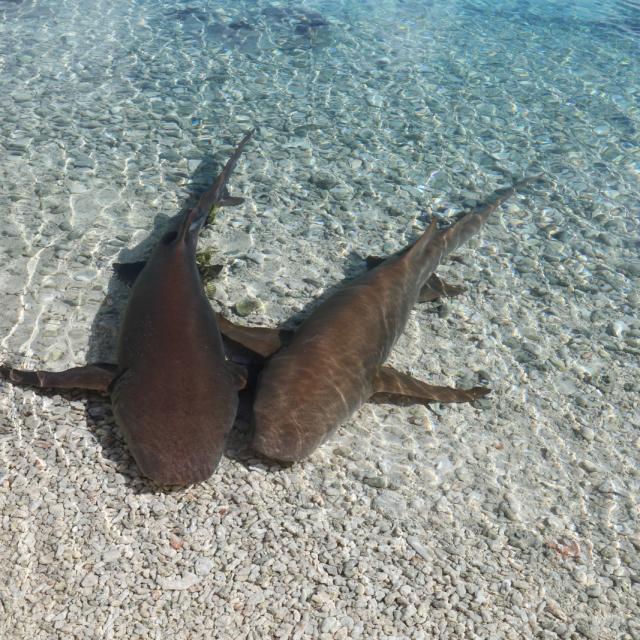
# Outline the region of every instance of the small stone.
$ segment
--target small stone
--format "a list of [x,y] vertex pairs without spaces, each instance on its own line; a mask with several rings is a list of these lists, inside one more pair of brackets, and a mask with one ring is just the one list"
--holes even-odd
[[74,167],[80,169],[92,169],[94,166],[94,161],[89,155],[78,152],[73,159]]
[[335,630],[338,624],[337,619],[333,616],[328,616],[322,624],[321,629],[321,633],[330,633]]
[[428,562],[432,562],[434,557],[432,552],[426,547],[422,543],[416,536],[407,537],[407,542],[422,558]]
[[620,320],[616,320],[609,325],[607,330],[609,335],[613,336],[617,338],[622,338],[624,334],[627,330],[627,326],[624,322]]
[[388,482],[386,478],[382,476],[373,476],[371,477],[367,477],[363,478],[363,482],[369,486],[376,488],[382,489],[388,487]]
[[121,554],[119,548],[115,546],[108,547],[103,553],[102,560],[106,563],[113,562],[119,559]]
[[333,198],[339,201],[347,201],[353,197],[353,192],[348,186],[344,185],[338,185],[330,190],[330,194],[334,197]]
[[83,579],[81,583],[82,587],[87,588],[92,588],[98,585],[98,576],[93,573],[88,573]]
[[327,172],[318,172],[318,173],[310,177],[310,181],[314,184],[322,189],[328,190],[332,188],[338,184],[337,178],[331,174]]
[[386,209],[386,213],[390,216],[395,217],[399,217],[405,214],[406,210],[403,208],[399,206],[397,206],[393,204],[389,204]]
[[587,580],[587,576],[583,567],[577,567],[573,572],[573,577],[576,582],[581,585],[585,584]]
[[312,602],[313,602],[320,607],[334,608],[334,601],[331,595],[323,591],[319,591],[311,597]]
[[212,299],[214,296],[216,292],[217,286],[216,288],[216,283],[210,281],[205,283],[205,291],[208,298]]
[[160,158],[172,163],[177,163],[181,161],[181,156],[175,151],[171,149],[167,149],[167,150],[160,153],[159,156]]
[[593,473],[598,470],[596,469],[598,468],[596,464],[586,458],[579,463],[581,468],[587,472],[589,473]]
[[24,91],[14,91],[11,95],[12,99],[17,103],[29,102],[35,98],[34,94],[30,92]]
[[167,511],[166,507],[163,501],[161,500],[156,500],[150,505],[155,515],[161,516],[164,515]]
[[598,597],[602,595],[603,591],[602,587],[598,584],[594,584],[589,587],[585,590],[588,596],[591,597]]
[[197,560],[195,564],[195,573],[199,576],[204,576],[208,575],[211,571],[213,567],[213,562],[208,558],[202,557]]
[[348,578],[352,577],[355,573],[355,569],[357,565],[356,562],[352,561],[348,561],[343,565],[342,574],[343,575]]
[[256,311],[264,309],[264,304],[259,300],[255,298],[248,297],[238,302],[234,307],[235,313],[241,317],[245,317]]
[[594,430],[588,427],[583,427],[580,432],[581,436],[587,441],[589,442],[593,441],[595,437],[595,433]]
[[13,139],[8,142],[8,148],[11,150],[16,151],[21,153],[26,152],[30,144],[31,140],[26,138],[19,138],[17,139]]
[[85,193],[89,191],[88,187],[84,184],[79,182],[69,182],[69,190],[71,194],[80,194]]
[[185,590],[193,586],[199,582],[201,578],[194,574],[187,571],[182,577],[175,577],[160,578],[159,583],[160,587],[166,590]]
[[591,623],[583,621],[580,621],[575,624],[576,631],[581,635],[589,640],[596,640],[597,636],[593,629],[593,627]]
[[561,530],[565,527],[561,519],[552,515],[548,515],[545,519],[546,526],[552,529]]

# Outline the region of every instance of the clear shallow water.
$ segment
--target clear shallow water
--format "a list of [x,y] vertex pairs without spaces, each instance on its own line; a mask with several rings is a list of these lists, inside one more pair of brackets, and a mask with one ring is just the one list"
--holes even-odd
[[[627,25],[625,2],[592,12],[583,4],[489,3],[331,3],[317,6],[330,24],[299,33],[305,15],[278,13],[267,3],[234,4],[97,3],[88,8],[75,3],[3,2],[2,74],[4,159],[2,197],[6,199],[10,294],[23,290],[25,270],[37,284],[39,268],[55,272],[56,292],[82,277],[92,280],[122,247],[147,231],[153,213],[173,214],[185,200],[189,181],[200,161],[252,125],[262,129],[261,161],[248,178],[264,203],[304,205],[306,211],[285,225],[295,238],[320,208],[330,209],[332,221],[353,234],[391,213],[405,223],[425,210],[455,208],[465,195],[488,189],[494,179],[543,169],[557,184],[558,198],[586,229],[572,231],[561,207],[546,209],[553,222],[581,241],[585,231],[612,233],[633,253],[638,181],[637,37],[602,25]],[[313,185],[329,187],[329,201],[308,202],[305,196]],[[14,297],[5,318],[9,328],[26,304]],[[78,307],[87,310],[85,284],[72,297],[85,296]],[[27,346],[4,338],[5,347]],[[19,333],[32,332],[27,321]]]
[[[429,410],[367,406],[300,470],[274,470],[261,476],[228,458],[217,476],[186,499],[160,496],[150,532],[206,521],[208,510],[250,487],[273,512],[300,495],[323,495],[329,530],[350,517],[353,503],[438,550],[448,533],[437,528],[442,521],[460,538],[501,540],[538,540],[543,548],[575,540],[581,547],[574,583],[567,572],[550,591],[568,612],[614,621],[599,637],[620,637],[630,613],[625,604],[563,604],[581,584],[625,592],[637,574],[638,417],[640,140],[638,8],[633,3],[489,2],[326,2],[305,5],[304,13],[268,3],[70,2],[0,2],[0,205],[4,214],[0,235],[1,357],[13,363],[61,368],[111,354],[127,292],[111,279],[111,262],[140,255],[209,175],[200,164],[222,159],[247,128],[257,127],[256,139],[238,167],[231,190],[248,198],[245,207],[227,210],[202,240],[228,266],[211,299],[231,317],[233,305],[250,295],[263,304],[246,322],[275,324],[287,320],[331,284],[363,267],[357,256],[395,251],[417,234],[432,213],[450,217],[513,177],[543,171],[549,182],[507,205],[443,272],[451,280],[468,283],[469,292],[440,311],[418,308],[393,356],[395,364],[433,382],[474,384],[483,369],[495,390],[485,406]],[[144,514],[154,508],[146,494],[132,495],[119,476],[139,479],[116,438],[106,403],[45,396],[3,385],[0,460],[3,513],[29,530],[44,530],[41,541],[6,528],[9,557],[29,558],[29,572],[18,562],[3,582],[27,593],[42,575],[62,580],[58,565],[46,565],[50,517],[28,507],[38,500],[69,503],[80,533],[60,532],[61,544],[100,547],[103,535],[127,547],[138,536],[120,531],[119,503],[126,499]],[[553,556],[527,559],[537,588]],[[294,553],[276,547],[275,553],[304,564]],[[318,11],[329,25],[309,27]],[[97,494],[99,513],[82,496]],[[285,514],[281,520],[294,529],[295,517]],[[190,568],[187,552],[175,564]],[[190,513],[189,499],[205,511]],[[385,531],[377,521],[366,529]]]

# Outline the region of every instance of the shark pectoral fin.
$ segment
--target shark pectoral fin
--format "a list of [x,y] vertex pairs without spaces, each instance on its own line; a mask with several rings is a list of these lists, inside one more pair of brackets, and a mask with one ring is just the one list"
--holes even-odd
[[[433,301],[441,297],[454,297],[464,292],[466,288],[452,285],[443,281],[438,275],[434,273],[425,284],[420,291],[419,302],[428,302]],[[368,271],[373,269],[385,261],[388,258],[377,256],[367,256],[365,260]]]
[[476,387],[469,389],[459,389],[442,386],[431,385],[388,367],[381,367],[374,382],[374,394],[371,399],[375,402],[386,402],[403,405],[414,404],[427,404],[432,402],[451,403],[471,402],[484,396],[489,393],[490,389],[482,387]]
[[388,256],[378,256],[370,255],[365,258],[366,268],[367,270],[371,270],[375,268],[390,258],[402,256],[405,253],[410,249],[412,245],[408,245],[399,251],[395,253]]
[[233,378],[234,383],[237,390],[241,390],[245,388],[247,384],[248,376],[248,371],[246,367],[230,361],[227,361],[227,367],[231,374]]
[[425,284],[420,291],[419,302],[426,302],[433,301],[442,297],[454,297],[459,295],[465,291],[464,287],[452,285],[443,281],[438,275],[434,273]]
[[114,263],[112,267],[118,279],[129,286],[133,284],[140,273],[146,265],[146,261],[138,261],[140,262],[126,263]]
[[384,257],[370,255],[365,258],[366,266],[367,270],[372,270],[387,259]]
[[237,325],[229,321],[220,314],[216,314],[217,319],[220,330],[224,337],[243,346],[247,349],[263,357],[268,357],[277,351],[288,342],[293,332],[279,329],[262,327],[252,327]]
[[197,267],[202,281],[205,284],[212,281],[217,277],[224,267],[224,265],[216,265],[202,264],[198,263]]
[[16,369],[6,366],[0,366],[0,375],[15,384],[43,388],[74,389],[83,389],[107,392],[111,383],[116,376],[118,369],[117,365],[98,363],[73,368],[59,372],[45,371],[33,371]]

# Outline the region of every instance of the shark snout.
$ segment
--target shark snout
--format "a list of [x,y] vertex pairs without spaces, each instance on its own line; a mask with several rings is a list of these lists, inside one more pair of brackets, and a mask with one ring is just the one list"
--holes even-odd
[[321,444],[322,438],[310,438],[310,430],[302,430],[299,422],[288,423],[283,421],[275,425],[256,420],[254,427],[254,433],[252,447],[255,451],[269,459],[282,462],[297,462],[306,458]]
[[222,457],[223,443],[214,450],[173,451],[169,448],[155,449],[136,446],[130,446],[131,451],[142,474],[158,485],[186,486],[206,481],[216,470]]

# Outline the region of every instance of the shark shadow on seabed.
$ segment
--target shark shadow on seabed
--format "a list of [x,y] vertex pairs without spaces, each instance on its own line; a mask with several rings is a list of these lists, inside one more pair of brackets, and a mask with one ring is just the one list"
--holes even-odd
[[299,7],[260,6],[250,2],[238,4],[232,16],[219,8],[190,6],[165,11],[154,17],[153,28],[185,43],[190,42],[194,46],[208,49],[219,48],[225,51],[236,50],[250,56],[270,55],[275,49],[292,52],[325,46],[332,42],[332,23],[317,11]]

